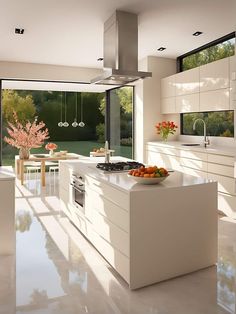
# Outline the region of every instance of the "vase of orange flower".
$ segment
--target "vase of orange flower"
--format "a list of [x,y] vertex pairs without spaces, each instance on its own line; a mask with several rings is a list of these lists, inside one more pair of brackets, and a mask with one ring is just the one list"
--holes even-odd
[[163,141],[163,142],[167,142],[167,140],[170,134],[173,134],[177,131],[175,130],[179,127],[172,121],[163,121],[156,124],[158,125],[155,126],[157,130],[157,135],[158,133],[161,137]]
[[44,142],[44,140],[49,138],[48,133],[48,129],[45,129],[45,123],[41,121],[41,122],[37,123],[37,119],[35,119],[33,123],[27,121],[24,126],[20,121],[19,123],[17,115],[14,111],[13,116],[14,122],[8,122],[7,131],[10,137],[4,137],[5,142],[6,142],[10,145],[19,149],[19,159],[29,159],[30,153],[30,148],[38,148],[42,146]]
[[52,156],[54,155],[54,150],[57,149],[58,145],[57,147],[57,144],[53,143],[48,143],[45,145],[45,149],[48,150],[49,150],[49,155]]

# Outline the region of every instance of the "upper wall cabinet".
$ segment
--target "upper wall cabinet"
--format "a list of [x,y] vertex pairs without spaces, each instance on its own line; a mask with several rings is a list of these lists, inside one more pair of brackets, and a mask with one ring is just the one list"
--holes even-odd
[[230,105],[229,104],[229,88],[225,88],[227,89],[220,89],[213,91],[209,91],[200,93],[200,111],[214,111],[225,110],[229,110]]
[[194,93],[194,94],[179,96],[176,97],[176,111],[177,113],[192,112],[198,112],[199,110],[199,93]]
[[233,56],[229,58],[230,62],[230,109],[236,109],[236,55]]
[[163,98],[161,102],[161,113],[164,114],[169,114],[174,113],[176,112],[175,105],[175,99],[176,101],[175,97],[170,97],[166,98]]
[[206,64],[207,65],[200,66],[200,92],[202,92],[220,89],[229,87],[229,58],[225,58],[220,60]]
[[199,67],[193,69],[182,72],[176,74],[175,79],[176,92],[176,96],[186,95],[196,93],[200,92],[199,91]]
[[162,98],[173,97],[175,96],[175,75],[173,75],[162,79],[161,82],[161,96]]

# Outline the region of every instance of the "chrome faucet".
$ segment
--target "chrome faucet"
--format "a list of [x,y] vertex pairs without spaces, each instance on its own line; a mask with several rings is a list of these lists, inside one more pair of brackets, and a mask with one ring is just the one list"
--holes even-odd
[[206,149],[207,145],[210,145],[210,142],[208,138],[207,139],[206,130],[206,124],[204,120],[200,118],[199,118],[195,120],[193,126],[193,130],[197,129],[196,128],[196,122],[200,121],[203,122],[204,128],[204,145]]

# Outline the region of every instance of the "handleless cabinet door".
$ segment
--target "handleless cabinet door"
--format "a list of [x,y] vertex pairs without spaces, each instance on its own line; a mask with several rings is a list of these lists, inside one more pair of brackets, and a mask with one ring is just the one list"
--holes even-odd
[[181,72],[177,74],[176,75],[176,79],[175,83],[176,87],[176,96],[183,95],[185,95],[199,92],[199,68],[195,68],[193,69]]
[[229,88],[225,88],[227,89],[222,89],[200,93],[200,111],[212,111],[225,110],[229,110],[229,105],[230,107],[229,100]]
[[195,94],[185,95],[176,97],[176,112],[180,113],[189,112],[198,112],[199,110],[199,93],[197,93]]
[[230,62],[230,109],[236,109],[236,55],[233,56],[229,58]]
[[170,97],[168,98],[163,98],[161,101],[161,113],[164,114],[174,113],[176,112],[175,107],[175,97]]
[[175,96],[175,75],[173,75],[162,79],[161,82],[161,96],[162,98],[173,97]]
[[220,89],[229,87],[229,58],[225,58],[220,60],[206,64],[207,65],[200,66],[200,92],[202,92]]

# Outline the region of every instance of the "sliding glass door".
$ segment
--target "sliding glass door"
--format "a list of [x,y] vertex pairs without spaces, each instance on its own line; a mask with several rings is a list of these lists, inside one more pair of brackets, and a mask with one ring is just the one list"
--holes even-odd
[[108,133],[108,138],[110,141],[110,147],[115,150],[115,155],[117,155],[129,158],[133,158],[133,87],[129,86],[117,88],[109,91],[109,104],[107,113],[109,122]]

